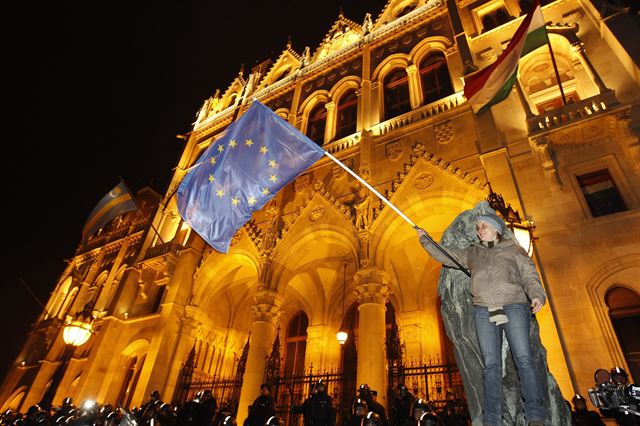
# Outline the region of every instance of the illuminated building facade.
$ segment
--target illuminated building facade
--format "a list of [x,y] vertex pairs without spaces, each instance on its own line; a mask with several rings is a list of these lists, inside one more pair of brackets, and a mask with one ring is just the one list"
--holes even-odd
[[[62,360],[64,320],[92,304],[95,334],[71,356],[53,402],[58,405],[64,396],[132,406],[141,404],[157,388],[165,401],[185,399],[198,383],[215,384],[218,397],[239,399],[238,419],[241,423],[263,380],[321,373],[332,379],[329,390],[342,402],[362,382],[379,391],[379,401],[388,406],[388,387],[398,378],[396,366],[448,366],[416,386],[419,394],[439,400],[447,390],[459,390],[451,348],[440,319],[437,286],[440,265],[426,255],[411,227],[328,158],[323,158],[279,193],[235,235],[228,255],[214,252],[180,220],[173,191],[204,149],[217,139],[232,120],[237,106],[242,113],[254,96],[366,179],[437,240],[454,217],[489,196],[489,186],[521,215],[521,226],[534,230],[533,256],[549,296],[549,303],[538,316],[551,370],[567,399],[592,387],[594,369],[622,366],[640,382],[638,323],[640,316],[640,192],[640,144],[639,139],[640,57],[628,34],[638,33],[638,20],[628,10],[586,0],[559,0],[542,2],[557,66],[557,74],[546,46],[521,59],[517,84],[508,98],[477,117],[464,100],[462,76],[493,62],[506,45],[531,3],[527,0],[390,0],[377,17],[358,23],[340,15],[316,50],[294,51],[289,44],[278,58],[260,64],[203,103],[167,193],[161,196],[145,189],[138,194],[144,213],[130,213],[115,220],[81,246],[57,282],[46,307],[0,390],[0,405],[23,410],[40,401]],[[349,334],[342,346],[335,337],[338,330]],[[298,403],[303,394],[292,392],[287,403]],[[159,235],[146,225],[143,215],[150,217]]]

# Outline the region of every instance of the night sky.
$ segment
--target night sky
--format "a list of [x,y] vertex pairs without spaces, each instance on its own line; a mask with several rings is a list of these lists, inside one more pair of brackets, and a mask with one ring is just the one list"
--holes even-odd
[[[263,59],[277,59],[291,35],[293,49],[301,53],[308,44],[313,53],[342,10],[347,18],[361,24],[367,11],[375,19],[387,1],[377,0],[324,0],[320,2],[210,1],[177,0],[173,2],[117,1],[105,2],[12,2],[12,13],[4,13],[3,31],[5,87],[3,136],[4,149],[2,222],[6,233],[1,265],[0,322],[7,342],[0,351],[0,375],[2,379],[24,343],[27,333],[42,309],[35,298],[45,304],[64,268],[64,260],[74,256],[84,222],[96,203],[123,177],[134,192],[148,185],[164,195],[184,144],[175,134],[188,132],[203,101],[219,89],[224,93],[244,63],[246,71]],[[21,282],[34,292],[34,298]]]

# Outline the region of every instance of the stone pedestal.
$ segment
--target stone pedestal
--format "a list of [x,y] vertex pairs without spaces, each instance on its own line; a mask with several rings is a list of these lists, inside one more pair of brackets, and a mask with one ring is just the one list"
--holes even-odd
[[255,303],[252,309],[254,316],[254,321],[252,325],[246,368],[243,379],[238,408],[237,423],[242,425],[248,414],[248,406],[260,395],[260,386],[263,382],[267,357],[269,356],[275,336],[276,325],[281,314],[280,308],[283,299],[277,293],[270,291],[259,291],[254,298]]
[[370,388],[378,391],[378,400],[383,406],[387,407],[386,394],[386,382],[387,372],[385,342],[386,333],[385,318],[385,305],[388,299],[390,292],[388,285],[388,275],[383,271],[368,267],[357,272],[354,278],[356,282],[359,305],[359,334],[357,356],[357,385],[368,384]]

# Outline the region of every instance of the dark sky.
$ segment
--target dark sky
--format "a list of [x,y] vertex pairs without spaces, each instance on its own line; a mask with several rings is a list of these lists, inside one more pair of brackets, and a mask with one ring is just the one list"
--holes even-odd
[[164,194],[184,144],[174,135],[188,132],[202,102],[219,88],[224,92],[244,63],[246,71],[265,58],[277,59],[291,35],[293,48],[301,53],[307,44],[313,52],[343,9],[345,16],[361,24],[366,11],[375,19],[387,1],[379,0],[325,0],[318,2],[217,1],[177,0],[173,2],[121,1],[99,1],[13,2],[11,12],[5,11],[2,28],[4,75],[4,120],[2,142],[4,146],[2,222],[7,233],[1,258],[0,322],[6,342],[0,352],[0,378],[4,376],[25,341],[26,334],[42,309],[20,281],[24,282],[44,304],[64,269],[64,260],[73,257],[85,219],[98,201],[123,177],[134,192],[147,185]]

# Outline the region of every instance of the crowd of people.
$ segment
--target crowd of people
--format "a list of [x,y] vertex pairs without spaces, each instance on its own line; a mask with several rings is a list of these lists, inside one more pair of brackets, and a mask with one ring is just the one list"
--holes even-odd
[[[158,391],[153,391],[144,405],[130,409],[114,408],[111,404],[100,405],[92,401],[85,401],[78,408],[70,398],[65,398],[61,406],[47,410],[35,404],[24,413],[8,410],[0,416],[0,425],[48,426],[63,425],[88,426],[185,426],[189,425],[204,426],[236,426],[235,411],[227,402],[219,406],[210,389],[196,394],[194,398],[178,406],[163,402]],[[434,402],[414,396],[403,382],[394,388],[394,392],[389,404],[389,413],[377,399],[377,391],[364,384],[360,385],[352,401],[349,413],[342,420],[342,426],[471,426],[471,418],[465,401],[452,392],[447,392],[445,404],[439,410]],[[327,391],[327,385],[322,379],[312,385],[309,395],[300,405],[293,405],[290,409],[291,415],[301,415],[303,426],[337,426],[338,416],[335,402]],[[259,395],[250,406],[243,426],[284,426],[284,419],[278,416],[270,384],[261,384]],[[573,425],[600,426],[605,424],[600,414],[587,408],[587,400],[577,393],[572,400],[573,407],[567,402],[571,409]],[[634,417],[600,412],[605,416],[615,418],[619,425],[636,425]]]

